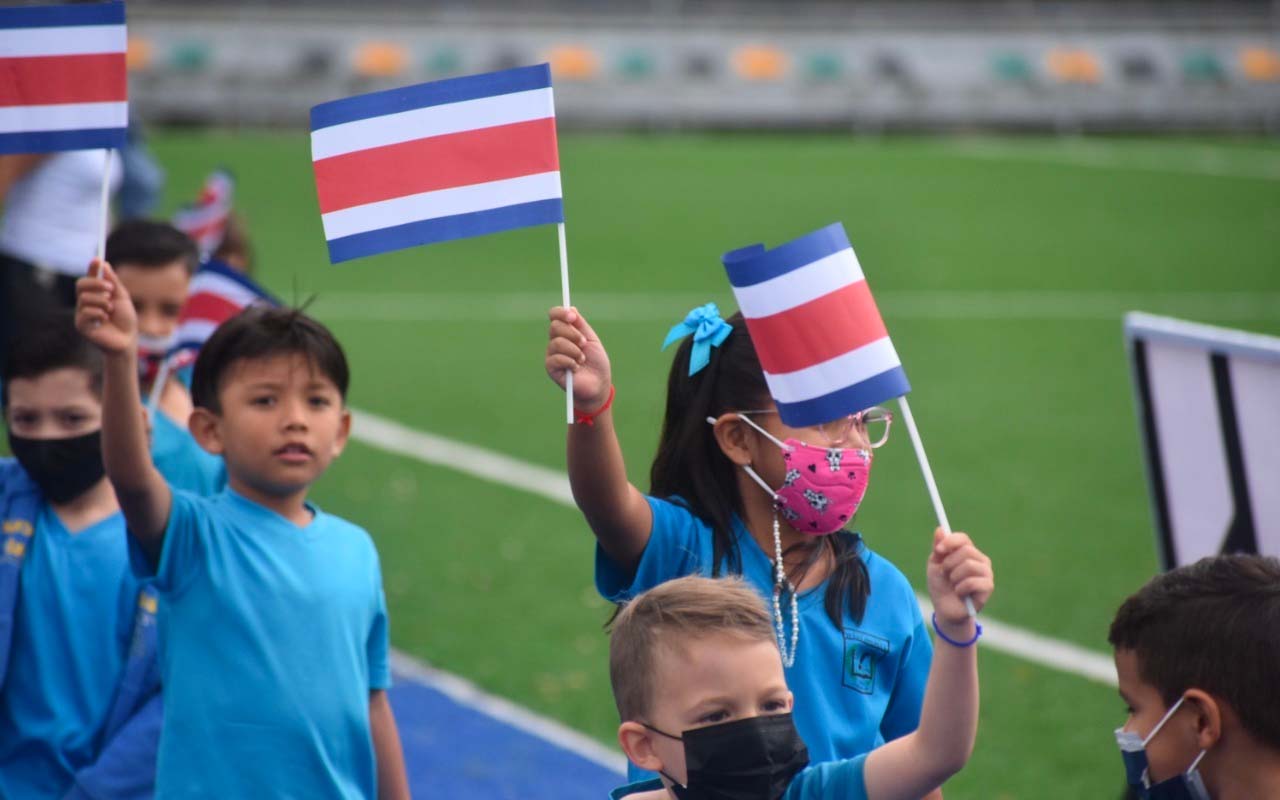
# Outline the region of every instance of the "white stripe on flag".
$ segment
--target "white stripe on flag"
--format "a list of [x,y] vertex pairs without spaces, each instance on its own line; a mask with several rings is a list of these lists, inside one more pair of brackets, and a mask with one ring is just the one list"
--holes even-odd
[[552,117],[554,112],[551,88],[544,88],[416,109],[354,121],[312,131],[313,161],[362,150],[424,138]]
[[86,25],[74,26],[0,29],[0,57],[8,58],[116,53],[124,53],[127,48],[127,34],[125,25]]
[[83,129],[122,128],[127,125],[127,102],[101,102],[97,103],[82,103],[0,107],[0,133],[36,131],[58,131]]
[[791,403],[814,399],[870,378],[902,364],[888,336],[823,362],[794,372],[778,374],[764,373],[771,393],[776,401]]
[[183,343],[193,341],[206,341],[217,328],[219,323],[204,319],[190,319],[181,323],[176,330],[174,337],[175,342]]
[[244,307],[262,298],[257,293],[237,282],[215,273],[198,273],[191,283],[188,297],[192,298],[200,294],[210,294],[218,296],[239,306]]
[[326,239],[330,240],[414,222],[498,208],[537,201],[562,197],[559,171],[544,173],[429,192],[365,204],[323,214],[322,219]]
[[752,286],[734,288],[735,297],[744,316],[750,319],[771,316],[827,295],[836,290],[863,280],[863,274],[852,248],[846,248],[792,271]]

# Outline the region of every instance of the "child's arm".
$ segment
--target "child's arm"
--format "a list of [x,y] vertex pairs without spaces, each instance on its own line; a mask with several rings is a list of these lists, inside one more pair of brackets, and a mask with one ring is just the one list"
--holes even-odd
[[[971,754],[977,731],[979,700],[976,646],[958,647],[937,638],[918,730],[872,751],[865,761],[864,778],[868,800],[916,800],[932,791],[962,768]],[[962,533],[945,534],[938,528],[928,564],[928,584],[939,627],[951,640],[963,642],[973,639],[976,624],[968,615],[962,598],[969,596],[977,609],[981,609],[995,588],[990,560]]]
[[408,800],[410,796],[402,749],[397,727],[385,690],[371,690],[369,700],[369,718],[376,763],[378,795],[379,800]]
[[[632,568],[638,563],[647,545],[652,524],[652,512],[643,494],[628,481],[623,457],[609,410],[605,410],[590,424],[569,425],[567,454],[569,479],[575,500],[606,554],[621,567]],[[586,320],[573,308],[556,307],[550,310],[550,336],[545,363],[548,374],[563,389],[566,371],[573,371],[575,408],[594,413],[608,402],[612,388],[609,360],[601,342]]]
[[104,353],[102,448],[107,475],[115,491],[130,532],[152,562],[158,564],[172,500],[171,491],[151,460],[137,377],[137,318],[130,296],[107,262],[95,261],[90,265],[90,274],[77,282],[76,326],[81,333]]

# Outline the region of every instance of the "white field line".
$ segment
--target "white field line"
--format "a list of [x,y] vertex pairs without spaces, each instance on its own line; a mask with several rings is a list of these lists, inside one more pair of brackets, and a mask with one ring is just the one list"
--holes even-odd
[[[575,507],[567,478],[562,472],[507,456],[487,449],[416,430],[370,412],[357,410],[353,414],[353,437],[357,440],[385,451],[415,459],[424,463],[456,470],[492,483],[522,490],[566,506]],[[1118,684],[1110,657],[1067,642],[1058,640],[994,620],[984,615],[981,620],[984,627],[983,645],[1036,664],[1112,686]],[[928,598],[919,596],[923,608],[928,609]]]
[[399,651],[391,650],[391,666],[396,675],[437,690],[464,706],[468,707],[582,757],[622,776],[626,775],[626,758],[620,752],[611,749],[591,738],[549,718],[540,715],[500,697],[487,693],[463,678],[434,668]]
[[[1069,142],[1053,145],[1003,143],[990,140],[972,140],[939,145],[938,152],[959,157],[1001,161],[1022,161],[1113,170],[1129,170],[1172,174],[1271,181],[1280,180],[1280,156],[1229,151],[1207,147],[1181,148],[1160,152],[1105,145],[1098,142]],[[1246,163],[1250,158],[1256,158],[1258,163]]]
[[[1280,291],[1160,292],[1067,291],[877,291],[875,300],[887,319],[959,320],[1102,321],[1118,323],[1125,313],[1135,310],[1213,321],[1259,321],[1280,319]],[[315,314],[326,321],[405,322],[545,321],[547,308],[559,301],[555,293],[549,292],[447,292],[441,293],[337,292],[320,295],[312,307]],[[581,293],[575,298],[577,306],[594,321],[666,322],[679,319],[690,308],[715,299],[726,314],[736,306],[728,295],[681,293]]]

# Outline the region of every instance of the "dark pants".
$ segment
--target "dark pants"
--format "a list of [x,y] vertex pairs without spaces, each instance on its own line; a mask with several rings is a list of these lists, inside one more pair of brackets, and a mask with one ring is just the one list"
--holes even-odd
[[0,252],[0,380],[3,377],[11,344],[14,338],[25,333],[39,333],[32,327],[38,327],[47,315],[60,309],[74,309],[76,277],[40,270],[21,260]]

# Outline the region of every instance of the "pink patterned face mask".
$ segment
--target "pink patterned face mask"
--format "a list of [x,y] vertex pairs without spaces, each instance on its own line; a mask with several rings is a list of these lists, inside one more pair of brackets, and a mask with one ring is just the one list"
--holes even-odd
[[793,438],[781,442],[743,414],[739,417],[781,447],[787,469],[783,485],[775,490],[768,486],[750,466],[743,467],[755,481],[773,496],[778,513],[796,530],[810,535],[825,535],[841,530],[852,518],[864,496],[868,485],[871,457],[870,450],[847,448],[828,448],[808,444]]

